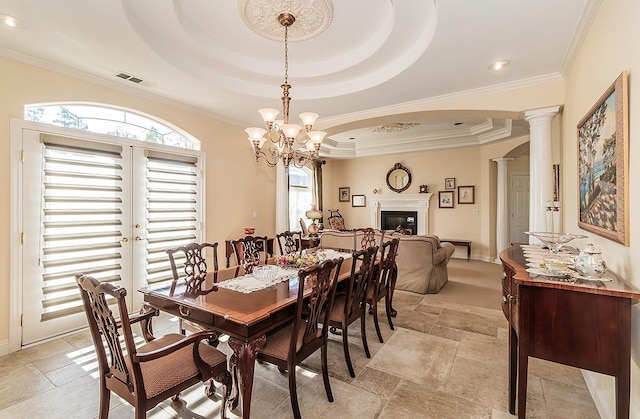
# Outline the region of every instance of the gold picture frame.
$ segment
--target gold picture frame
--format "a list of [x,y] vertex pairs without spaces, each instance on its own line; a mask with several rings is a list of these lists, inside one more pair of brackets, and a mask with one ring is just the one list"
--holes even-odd
[[366,205],[366,196],[364,195],[353,195],[351,196],[352,202],[352,207],[365,207]]
[[628,75],[624,70],[577,125],[578,151],[578,224],[580,228],[627,246],[629,245],[628,174]]

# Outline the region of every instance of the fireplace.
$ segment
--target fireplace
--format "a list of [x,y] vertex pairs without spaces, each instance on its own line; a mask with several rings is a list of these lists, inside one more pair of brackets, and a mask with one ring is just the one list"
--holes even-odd
[[381,211],[381,230],[392,230],[401,229],[411,231],[412,236],[417,234],[417,211]]
[[[409,194],[403,193],[401,194],[375,194],[367,195],[367,202],[370,209],[371,221],[371,225],[378,229],[382,229],[382,212],[410,212],[414,214],[414,219],[415,227],[414,234],[421,235],[429,234],[429,201],[433,193],[427,193]],[[395,229],[396,225],[391,228]]]

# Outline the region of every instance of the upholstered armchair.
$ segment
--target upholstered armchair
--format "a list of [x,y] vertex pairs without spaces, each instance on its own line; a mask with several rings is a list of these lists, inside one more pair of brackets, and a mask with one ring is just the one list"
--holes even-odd
[[438,293],[448,280],[447,265],[456,248],[450,243],[441,243],[438,237],[433,235],[422,236],[416,235],[399,235],[395,233],[386,238],[400,237],[400,241],[396,258],[398,269],[396,288],[423,294],[427,293],[431,294]]

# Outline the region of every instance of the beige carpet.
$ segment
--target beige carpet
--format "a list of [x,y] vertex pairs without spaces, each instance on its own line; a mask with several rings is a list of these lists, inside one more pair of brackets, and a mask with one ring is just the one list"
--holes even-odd
[[424,297],[455,303],[484,307],[494,309],[501,309],[502,287],[501,282],[502,266],[498,264],[473,260],[468,262],[464,259],[451,259],[448,265],[448,276],[449,280],[438,294],[428,294]]

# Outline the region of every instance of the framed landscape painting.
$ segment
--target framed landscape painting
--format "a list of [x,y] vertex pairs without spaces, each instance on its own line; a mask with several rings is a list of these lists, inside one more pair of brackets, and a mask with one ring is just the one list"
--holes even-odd
[[628,187],[628,144],[627,73],[625,70],[605,92],[577,126],[578,144],[579,218],[578,224],[580,228],[625,245],[629,246]]

